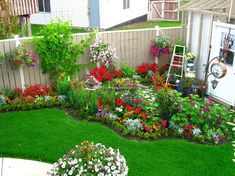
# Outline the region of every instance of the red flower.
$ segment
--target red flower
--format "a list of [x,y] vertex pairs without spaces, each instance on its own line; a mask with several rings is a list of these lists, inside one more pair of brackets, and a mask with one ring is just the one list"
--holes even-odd
[[160,127],[165,128],[167,124],[167,120],[163,121],[165,120],[162,120],[162,126]]
[[143,123],[142,124],[143,129],[144,127],[144,131],[149,131],[148,127]]
[[131,106],[127,105],[126,108],[129,112],[134,110],[133,109]]
[[140,108],[137,108],[134,112],[135,114],[139,114],[142,109],[143,108],[138,107]]
[[139,102],[138,99],[134,99],[134,102],[137,103]]
[[119,106],[119,107],[123,105],[124,103],[124,102],[121,98],[117,98],[116,101],[117,106]]
[[151,64],[151,65],[147,63],[143,63],[143,64],[137,67],[136,72],[141,75],[142,74],[147,74],[149,70],[150,71],[151,71],[155,73],[158,71],[158,65],[155,63]]
[[114,77],[120,77],[122,73],[122,71],[120,70],[114,70],[113,73]]
[[121,70],[118,70],[108,71],[105,66],[103,66],[99,67],[101,68],[97,67],[91,72],[90,72],[89,76],[94,76],[99,82],[108,81],[112,81],[110,80],[114,79],[114,77],[120,77],[122,73],[121,74]]
[[147,118],[147,114],[146,113],[142,113],[141,116],[143,118]]

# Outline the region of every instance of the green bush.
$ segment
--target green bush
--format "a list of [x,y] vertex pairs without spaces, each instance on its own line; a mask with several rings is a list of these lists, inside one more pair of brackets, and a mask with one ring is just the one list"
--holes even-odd
[[179,96],[177,92],[170,89],[164,88],[163,88],[158,91],[157,92],[157,101],[159,105],[158,108],[160,115],[160,117],[166,120],[170,120],[173,115],[177,113],[178,107],[177,96]]
[[123,64],[121,68],[123,78],[124,77],[131,77],[135,74],[135,70],[130,67],[126,64]]
[[78,112],[81,115],[94,115],[97,111],[97,99],[98,97],[96,92],[94,91],[88,91],[83,88],[76,89],[78,88],[74,88],[69,92],[68,96],[70,103]]
[[62,23],[60,19],[56,21],[52,21],[52,23],[41,28],[38,34],[44,37],[34,37],[33,42],[36,48],[36,53],[40,56],[41,60],[41,67],[44,73],[48,73],[51,80],[55,81],[59,78],[69,76],[74,77],[75,72],[78,72],[85,66],[81,64],[77,64],[77,59],[82,55],[83,55],[86,49],[90,44],[92,40],[95,36],[94,33],[91,33],[89,39],[83,40],[79,43],[74,43],[73,41],[71,24],[67,22]]
[[56,91],[58,95],[68,95],[68,93],[71,89],[71,83],[72,83],[70,79],[63,79],[59,80],[56,84]]

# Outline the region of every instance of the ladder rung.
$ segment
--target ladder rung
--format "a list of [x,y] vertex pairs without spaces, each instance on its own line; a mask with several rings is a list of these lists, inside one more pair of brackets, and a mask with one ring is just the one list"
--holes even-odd
[[175,64],[171,64],[171,66],[180,67],[184,67],[181,65]]
[[174,54],[174,56],[179,57],[183,57],[181,58],[185,57],[182,55],[178,55]]
[[169,76],[174,75],[176,77],[183,77],[180,75],[168,74],[167,76],[171,77]]
[[180,62],[174,61],[173,64],[180,64],[181,66],[182,62]]

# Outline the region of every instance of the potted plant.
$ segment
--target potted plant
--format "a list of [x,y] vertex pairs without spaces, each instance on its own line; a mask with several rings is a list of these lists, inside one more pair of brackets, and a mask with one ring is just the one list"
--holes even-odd
[[189,71],[194,71],[195,67],[194,68],[195,63],[193,62],[195,62],[195,58],[196,58],[195,54],[191,52],[190,52],[186,54],[185,57],[187,63],[186,66],[186,70]]
[[163,36],[157,36],[152,42],[150,46],[150,50],[152,55],[155,59],[155,63],[158,64],[158,59],[163,56],[168,56],[170,53],[170,43],[169,39]]

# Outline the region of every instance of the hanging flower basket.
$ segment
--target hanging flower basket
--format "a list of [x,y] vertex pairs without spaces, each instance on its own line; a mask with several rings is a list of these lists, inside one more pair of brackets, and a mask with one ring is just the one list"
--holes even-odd
[[39,58],[31,51],[26,49],[22,46],[17,47],[14,51],[13,51],[9,53],[8,53],[6,57],[8,58],[10,62],[13,67],[17,68],[21,66],[26,65],[32,67],[36,66],[38,64]]
[[163,36],[158,36],[154,39],[155,40],[151,42],[150,49],[151,53],[154,58],[156,57],[161,58],[161,56],[165,56],[166,55],[168,56],[170,53],[170,48],[169,39]]

